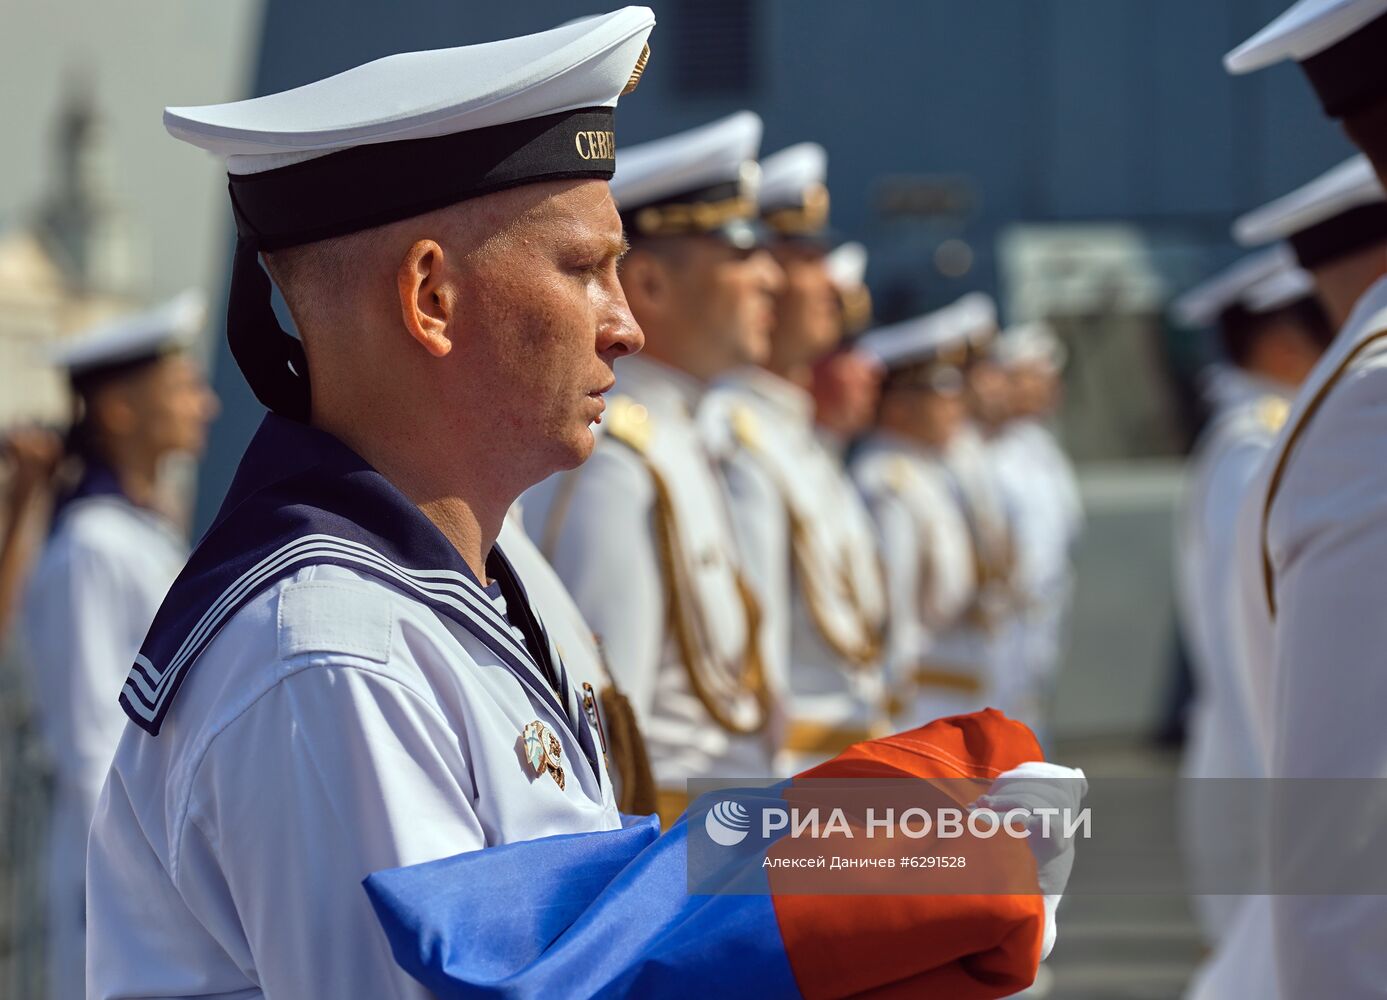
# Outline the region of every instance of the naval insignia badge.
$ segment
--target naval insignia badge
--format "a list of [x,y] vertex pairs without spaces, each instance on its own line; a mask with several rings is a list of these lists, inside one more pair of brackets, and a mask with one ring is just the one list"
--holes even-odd
[[562,756],[562,747],[557,737],[541,722],[537,720],[526,725],[522,731],[522,738],[524,757],[537,777],[547,772],[562,791],[565,787],[565,773],[559,762]]

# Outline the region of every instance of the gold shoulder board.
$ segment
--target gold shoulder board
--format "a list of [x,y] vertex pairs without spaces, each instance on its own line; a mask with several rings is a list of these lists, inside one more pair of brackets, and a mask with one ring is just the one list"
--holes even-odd
[[905,491],[911,472],[908,460],[898,457],[891,460],[887,472],[887,482],[890,489],[896,494],[900,494]]
[[653,429],[647,408],[629,397],[620,395],[609,398],[607,410],[603,420],[607,434],[643,455],[647,452]]
[[1268,395],[1259,400],[1256,409],[1256,417],[1260,424],[1269,431],[1273,433],[1279,432],[1290,415],[1290,404],[1286,399],[1273,395]]
[[731,426],[736,440],[744,447],[752,451],[760,451],[762,443],[759,424],[753,411],[747,405],[739,403],[733,406],[730,413]]

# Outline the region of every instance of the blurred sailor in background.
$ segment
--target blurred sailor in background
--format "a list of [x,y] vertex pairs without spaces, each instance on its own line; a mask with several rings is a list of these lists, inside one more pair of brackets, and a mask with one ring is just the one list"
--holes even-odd
[[813,366],[839,347],[844,331],[839,293],[828,268],[826,160],[822,146],[803,142],[762,161],[761,211],[786,278],[777,302],[769,355],[762,365],[744,367],[722,377],[700,415],[726,476],[737,532],[759,588],[768,597],[767,620],[789,626],[789,721],[780,766],[783,773],[797,772],[889,729],[881,669],[887,610],[884,583],[871,518],[842,463],[840,440],[827,444],[816,425]]
[[[1274,624],[1269,773],[1273,778],[1387,778],[1387,730],[1381,712],[1387,701],[1387,672],[1381,668],[1387,623],[1380,607],[1387,571],[1387,421],[1381,405],[1387,393],[1387,282],[1380,248],[1375,262],[1355,267],[1310,267],[1326,308],[1341,331],[1295,399],[1289,416],[1263,467],[1252,512],[1260,558],[1240,563],[1240,572],[1261,576],[1266,612]],[[1381,177],[1387,174],[1387,80],[1381,53],[1387,42],[1387,0],[1301,0],[1224,60],[1231,72],[1245,72],[1288,59],[1299,61],[1328,116],[1338,120]],[[1339,894],[1269,896],[1279,988],[1283,996],[1378,997],[1387,979],[1387,896]],[[1352,888],[1363,869],[1380,870],[1382,818],[1370,795],[1318,810],[1290,795],[1274,799],[1269,827],[1272,868],[1282,886],[1332,885]],[[1318,232],[1301,233],[1297,254],[1314,253]],[[1349,285],[1372,281],[1346,314]]]
[[995,356],[1008,381],[1008,417],[988,442],[997,477],[1014,518],[1016,564],[1014,574],[1019,609],[1021,658],[1008,704],[1010,711],[1043,737],[1047,702],[1060,666],[1073,583],[1073,555],[1083,526],[1083,513],[1075,470],[1048,425],[1060,406],[1065,348],[1048,324],[1038,321],[1007,329],[997,341]]
[[[1335,351],[1343,349],[1345,326],[1360,299],[1387,273],[1387,194],[1366,156],[1352,157],[1290,193],[1237,219],[1233,236],[1245,246],[1263,246],[1282,240],[1291,248],[1299,265],[1311,273],[1319,302],[1336,332]],[[1236,578],[1233,652],[1242,663],[1238,673],[1246,679],[1252,699],[1252,720],[1264,761],[1270,757],[1275,621],[1270,609],[1262,556],[1264,509],[1273,469],[1263,461],[1255,484],[1246,490],[1238,517],[1235,542]],[[1366,313],[1355,320],[1366,323]]]
[[945,456],[971,535],[978,571],[978,591],[974,614],[987,638],[980,660],[988,666],[988,704],[1010,713],[1018,712],[1028,673],[1027,634],[1023,617],[1023,595],[1017,586],[1018,549],[1017,524],[1019,516],[1003,486],[993,446],[1011,414],[1011,380],[995,354],[999,330],[995,302],[983,293],[965,295],[951,309],[952,320],[967,346],[963,370],[966,401],[969,417]]
[[763,246],[756,222],[757,155],[763,123],[749,111],[620,152],[611,186],[631,248],[620,271],[623,291],[645,336],[644,354],[622,361],[594,455],[582,468],[551,479],[525,496],[526,524],[604,645],[612,674],[629,697],[646,736],[663,819],[672,820],[687,804],[687,780],[713,776],[769,776],[779,736],[773,721],[783,670],[783,650],[762,610],[778,603],[758,596],[739,556],[724,492],[697,424],[696,413],[712,380],[736,367],[765,359],[781,272]]
[[51,533],[28,582],[21,625],[40,729],[55,775],[47,873],[50,995],[62,998],[84,997],[86,844],[97,800],[126,721],[117,703],[123,681],[160,604],[187,558],[187,543],[165,503],[159,475],[169,456],[200,454],[217,403],[188,349],[205,324],[203,296],[190,290],[158,309],[121,319],[63,342],[51,360],[68,373],[77,413],[67,444],[80,478],[56,500]]
[[890,612],[885,654],[887,682],[898,713],[895,722],[900,728],[983,707],[989,698],[991,633],[979,605],[981,572],[963,499],[946,459],[967,422],[962,369],[967,353],[967,328],[956,306],[867,333],[859,347],[875,358],[885,371],[876,428],[855,451],[850,470],[871,511],[884,564]]
[[[1358,154],[1290,193],[1237,219],[1233,234],[1243,245],[1258,246],[1285,240],[1299,265],[1312,275],[1318,302],[1328,316],[1334,342],[1305,382],[1313,384],[1324,378],[1327,359],[1348,352],[1359,327],[1370,319],[1371,307],[1361,313],[1355,308],[1387,273],[1387,197],[1369,159]],[[1269,602],[1263,549],[1267,498],[1286,430],[1281,427],[1243,494],[1237,514],[1231,599],[1233,614],[1226,637],[1227,651],[1248,702],[1246,719],[1263,774],[1273,776],[1274,711],[1278,629]],[[1245,995],[1245,990],[1276,997],[1272,922],[1273,898],[1254,894],[1242,901],[1209,963],[1201,971],[1189,995],[1214,1000]],[[1288,402],[1286,419],[1304,404],[1301,391]],[[1260,841],[1246,852],[1265,859],[1266,845]],[[1263,979],[1250,979],[1247,970],[1257,970]]]
[[879,364],[866,352],[856,349],[856,341],[870,324],[872,313],[871,295],[865,281],[868,258],[865,246],[855,241],[839,245],[827,255],[825,262],[838,296],[843,338],[837,348],[813,364],[811,390],[815,405],[815,418],[821,442],[841,457],[850,443],[870,428],[875,419],[882,374]]
[[[1249,485],[1284,422],[1293,392],[1314,366],[1333,333],[1319,304],[1310,274],[1297,266],[1288,247],[1279,246],[1242,260],[1182,296],[1173,305],[1176,321],[1189,328],[1217,330],[1223,360],[1204,374],[1211,416],[1191,455],[1176,533],[1176,601],[1194,672],[1195,690],[1182,769],[1182,830],[1192,889],[1222,885],[1250,887],[1264,856],[1244,836],[1248,816],[1230,814],[1224,804],[1235,800],[1219,785],[1201,779],[1258,779],[1267,773],[1252,715],[1254,707],[1244,663],[1234,647],[1236,568],[1234,553],[1237,513]],[[1193,897],[1205,938],[1212,945],[1225,935],[1244,896],[1206,893]]]

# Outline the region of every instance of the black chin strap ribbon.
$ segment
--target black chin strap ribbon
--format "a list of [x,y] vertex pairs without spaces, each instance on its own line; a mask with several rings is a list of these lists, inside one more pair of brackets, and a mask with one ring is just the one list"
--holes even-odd
[[311,409],[311,397],[306,356],[301,343],[281,328],[273,309],[271,281],[259,263],[257,243],[243,234],[238,236],[234,255],[227,316],[227,334],[231,353],[258,400],[273,412],[283,417],[304,423],[308,422]]

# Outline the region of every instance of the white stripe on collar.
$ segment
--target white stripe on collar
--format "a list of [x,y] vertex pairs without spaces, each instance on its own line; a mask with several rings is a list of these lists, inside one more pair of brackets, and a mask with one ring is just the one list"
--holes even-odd
[[[268,578],[296,562],[327,556],[374,569],[410,590],[454,608],[480,624],[499,645],[533,674],[546,691],[551,686],[526,647],[513,636],[509,625],[498,613],[487,594],[465,575],[446,570],[414,571],[398,566],[368,546],[329,535],[318,534],[301,537],[273,552],[241,576],[211,605],[181,645],[175,657],[162,670],[140,655],[124,686],[130,708],[149,721],[154,721],[173,687],[173,683],[239,607],[239,603]],[[568,701],[567,693],[553,692],[557,702]],[[152,689],[142,674],[148,674],[154,685]]]

